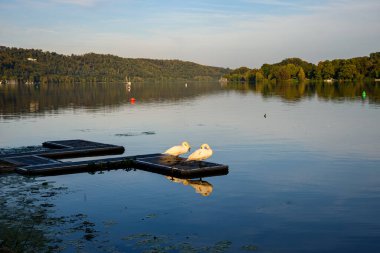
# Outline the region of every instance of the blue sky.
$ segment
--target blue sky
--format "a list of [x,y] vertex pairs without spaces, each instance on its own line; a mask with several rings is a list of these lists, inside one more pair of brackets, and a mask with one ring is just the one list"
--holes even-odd
[[324,59],[345,58],[367,55],[372,52],[380,51],[380,0],[337,0],[333,1],[323,0],[238,0],[234,1],[220,0],[199,0],[185,1],[163,0],[159,1],[145,0],[0,0],[0,45],[15,47],[34,48],[66,54],[82,54],[90,52],[112,54],[124,57],[186,60],[208,65],[234,68],[239,66],[258,67],[265,63],[274,63],[288,57],[299,57],[314,63]]

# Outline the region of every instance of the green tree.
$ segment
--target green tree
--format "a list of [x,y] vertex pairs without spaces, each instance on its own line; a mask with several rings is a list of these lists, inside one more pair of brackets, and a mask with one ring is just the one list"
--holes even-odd
[[289,74],[290,74],[290,78],[288,79],[292,78],[296,78],[297,76],[298,70],[299,68],[294,65],[295,64],[290,63],[286,65],[286,68]]
[[238,68],[232,71],[230,74],[232,74],[245,75],[246,73],[250,71],[250,69],[246,67],[242,67]]
[[321,75],[323,79],[327,79],[334,78],[335,74],[335,70],[333,64],[329,61],[324,61],[326,62],[321,62]]
[[298,72],[297,77],[299,81],[304,81],[305,79],[305,75],[304,71],[302,67],[300,67]]
[[269,75],[271,74],[271,67],[272,69],[271,65],[267,64],[263,64],[261,68],[262,71],[265,78],[270,79]]
[[291,78],[291,69],[287,66],[279,66],[274,73],[274,75],[276,79],[281,81],[288,80]]
[[256,72],[255,79],[256,82],[261,82],[265,79],[264,76],[261,71],[257,71],[259,72]]
[[350,80],[354,79],[357,75],[358,74],[357,71],[356,66],[353,64],[345,64],[339,69],[338,76],[340,80]]
[[[313,70],[313,69],[315,65],[311,63],[309,63],[299,58],[289,58],[285,59],[277,64],[280,65],[294,64],[297,68],[297,72],[299,67],[302,67],[305,73],[306,77],[311,78]],[[296,75],[296,73],[293,74]]]

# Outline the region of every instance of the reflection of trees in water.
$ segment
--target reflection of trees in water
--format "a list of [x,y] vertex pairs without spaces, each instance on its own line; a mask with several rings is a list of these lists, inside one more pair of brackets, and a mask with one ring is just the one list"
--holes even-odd
[[208,94],[220,91],[220,86],[216,83],[189,83],[186,87],[184,83],[133,83],[130,88],[123,84],[109,84],[105,83],[93,84],[68,84],[60,84],[40,85],[36,86],[30,85],[6,85],[0,86],[0,114],[8,115],[10,114],[15,115],[33,113],[42,113],[46,111],[54,111],[61,109],[76,107],[97,108],[117,106],[129,103],[130,98],[135,98],[137,103],[145,103],[150,102],[175,101],[192,98],[204,94]]
[[280,97],[287,101],[294,102],[317,95],[319,99],[332,100],[356,100],[361,99],[362,93],[365,90],[370,103],[380,103],[380,85],[375,83],[357,82],[358,83],[351,82],[337,83],[329,84],[331,83],[311,82],[296,83],[290,82],[277,83],[271,82],[262,82],[254,85],[244,84],[230,84],[225,88],[228,89],[237,90],[243,93],[253,92],[258,93],[265,97],[270,97],[275,96]]
[[135,98],[137,104],[155,102],[178,101],[186,99],[190,99],[202,95],[207,95],[226,90],[237,90],[243,93],[247,93],[251,92],[258,93],[265,97],[277,96],[289,101],[295,102],[316,95],[321,99],[332,100],[359,99],[365,90],[370,103],[380,103],[380,84],[363,82],[329,83],[308,82],[300,83],[286,82],[277,84],[273,82],[264,82],[253,85],[236,83],[222,86],[214,83],[189,83],[187,86],[183,83],[176,83],[136,83],[132,84],[130,89],[124,84],[57,84],[33,86],[34,85],[4,85],[0,86],[0,113],[5,117],[8,115],[22,115],[32,113],[54,112],[60,109],[82,107],[95,109],[105,107],[115,107],[129,103],[130,98]]

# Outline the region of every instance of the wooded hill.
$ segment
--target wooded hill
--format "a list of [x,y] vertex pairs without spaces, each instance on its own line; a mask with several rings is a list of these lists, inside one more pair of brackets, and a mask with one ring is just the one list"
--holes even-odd
[[328,60],[319,62],[317,65],[310,63],[298,58],[289,58],[275,64],[265,64],[259,69],[250,69],[246,67],[241,67],[232,71],[224,76],[229,82],[243,82],[254,83],[262,81],[284,81],[291,80],[302,81],[306,79],[319,80],[351,80],[374,79],[380,79],[380,52],[376,53],[371,53],[369,57],[367,56],[348,59],[337,59],[330,61]]
[[31,49],[11,48],[0,45],[0,80],[17,80],[23,82],[45,83],[48,82],[116,82],[125,81],[127,77],[134,81],[142,81],[146,79],[165,80],[173,79],[196,80],[203,80],[218,79],[231,70],[228,69],[201,65],[187,61],[173,60],[137,59],[117,57],[119,56],[90,53],[82,55],[64,55],[53,52],[45,52],[41,50]]

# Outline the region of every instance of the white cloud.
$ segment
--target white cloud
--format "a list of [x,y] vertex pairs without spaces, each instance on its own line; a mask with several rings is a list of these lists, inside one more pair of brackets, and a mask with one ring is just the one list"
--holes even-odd
[[98,1],[99,0],[53,0],[54,2],[68,4],[72,4],[82,6],[91,6],[95,5]]
[[244,0],[244,2],[255,4],[267,5],[278,6],[282,6],[293,7],[298,6],[300,5],[291,1],[277,0]]

